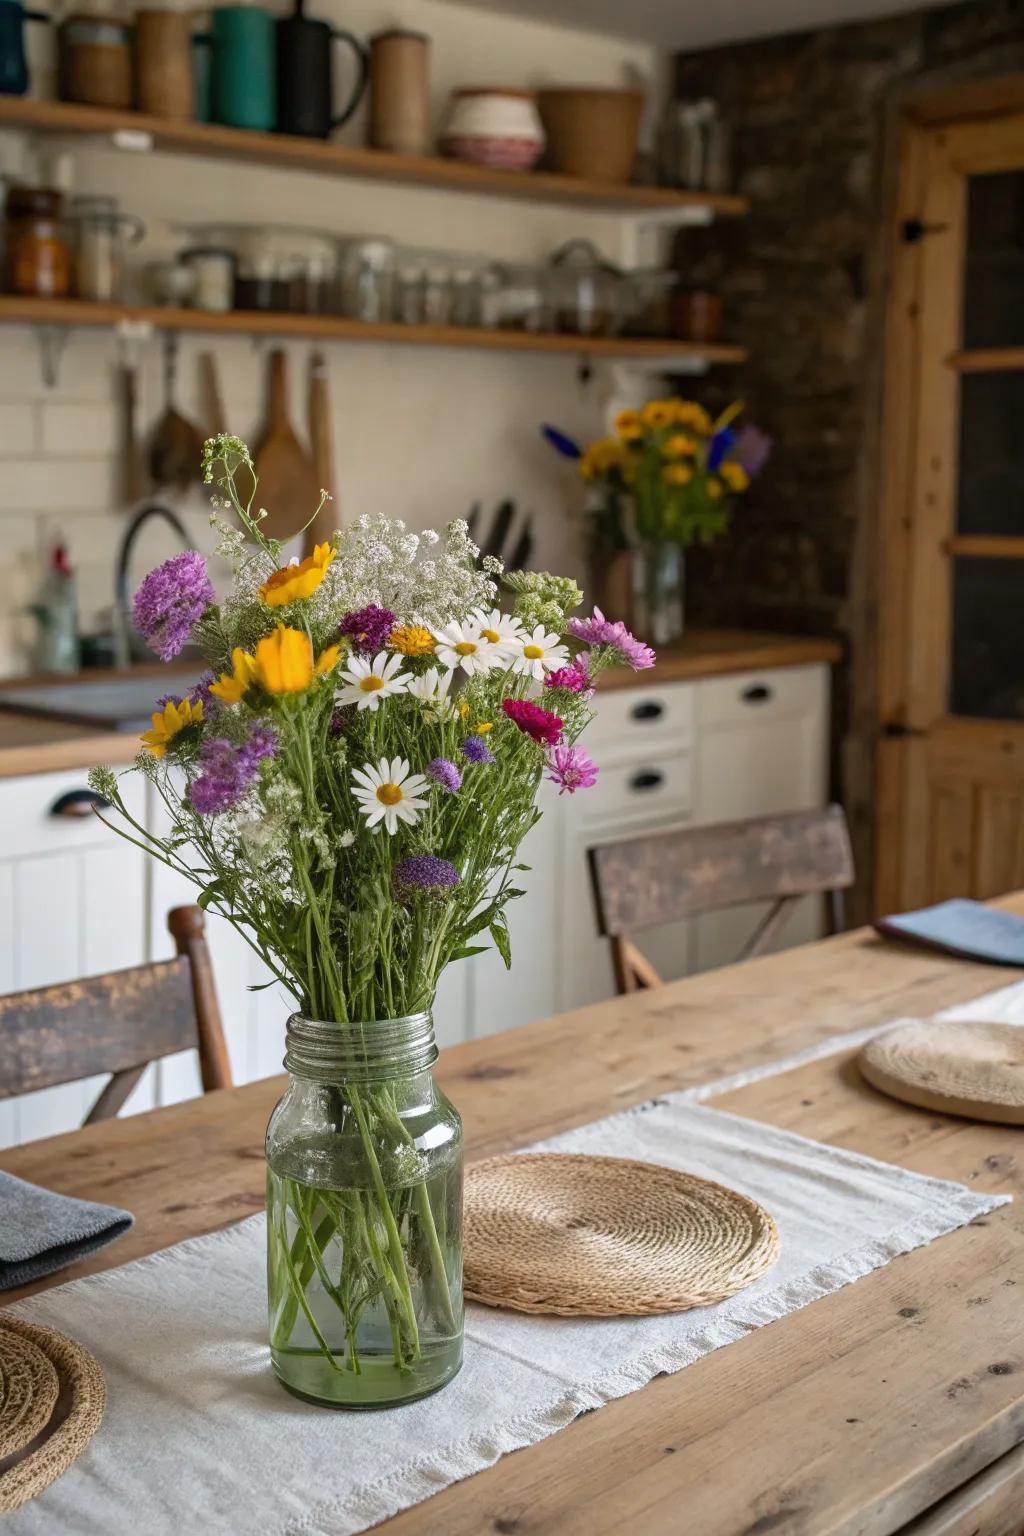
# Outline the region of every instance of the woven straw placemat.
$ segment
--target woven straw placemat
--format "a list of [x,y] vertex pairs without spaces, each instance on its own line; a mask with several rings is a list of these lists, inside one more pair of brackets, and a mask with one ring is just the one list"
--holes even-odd
[[[94,1356],[74,1340],[54,1330],[0,1313],[0,1514],[10,1512],[45,1489],[81,1455],[101,1422],[105,1403],[105,1384]],[[39,1367],[39,1357],[46,1361],[49,1371]]]
[[1024,1027],[998,1022],[958,1022],[930,1019],[909,1021],[869,1041],[860,1052],[857,1063],[868,1082],[886,1094],[916,1106],[969,1118],[1019,1125],[1024,1124]]
[[658,1165],[611,1157],[537,1153],[496,1157],[468,1168],[466,1179],[465,1287],[468,1299],[531,1313],[602,1316],[656,1314],[712,1304],[734,1294],[764,1274],[778,1259],[779,1239],[772,1217],[752,1199],[714,1183]]

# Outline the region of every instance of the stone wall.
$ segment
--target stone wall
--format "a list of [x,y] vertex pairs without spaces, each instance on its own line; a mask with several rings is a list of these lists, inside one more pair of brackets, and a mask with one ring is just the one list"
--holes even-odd
[[[847,661],[837,672],[833,763],[835,786],[851,818],[860,873],[859,916],[868,911],[871,867],[872,764],[875,732],[873,566],[877,563],[875,453],[880,414],[887,230],[901,104],[931,87],[1024,69],[1024,0],[978,0],[864,24],[831,28],[678,56],[674,66],[677,97],[712,96],[734,126],[739,191],[752,199],[750,219],[679,234],[675,258],[687,280],[710,281],[724,294],[728,335],[749,346],[753,357],[740,376],[750,416],[777,439],[771,466],[741,508],[731,538],[689,561],[689,612],[695,621],[838,635],[847,643]],[[709,384],[703,396],[711,401],[721,386]]]

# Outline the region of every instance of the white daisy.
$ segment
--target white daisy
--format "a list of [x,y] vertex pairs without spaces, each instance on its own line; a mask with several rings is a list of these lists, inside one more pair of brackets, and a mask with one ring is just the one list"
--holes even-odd
[[568,650],[557,634],[546,632],[543,625],[538,624],[531,634],[524,631],[510,644],[508,652],[513,672],[539,680],[543,679],[546,672],[553,671],[567,664],[569,660]]
[[502,653],[502,664],[507,664],[509,649],[517,644],[523,634],[523,623],[517,616],[503,614],[500,609],[495,608],[489,611],[477,609],[471,617],[478,627],[481,639],[500,649]]
[[482,637],[480,626],[474,617],[465,622],[454,621],[432,632],[437,643],[436,656],[440,663],[449,670],[460,668],[469,676],[485,672],[502,663],[504,659],[497,646]]
[[407,691],[423,703],[438,711],[445,711],[451,708],[451,701],[448,696],[454,674],[451,670],[442,671],[432,666],[421,674],[413,676],[407,686]]
[[366,816],[368,829],[376,830],[382,821],[388,834],[394,835],[400,822],[413,825],[428,802],[422,795],[431,786],[422,774],[411,774],[408,760],[397,757],[390,761],[382,757],[375,767],[367,762],[362,769],[353,769],[352,776],[355,786],[352,792],[359,805],[360,813]]
[[377,710],[381,698],[405,692],[411,679],[411,675],[400,671],[402,655],[381,652],[372,660],[354,655],[350,657],[346,668],[340,675],[339,681],[345,685],[336,696],[340,704],[355,704],[358,709]]

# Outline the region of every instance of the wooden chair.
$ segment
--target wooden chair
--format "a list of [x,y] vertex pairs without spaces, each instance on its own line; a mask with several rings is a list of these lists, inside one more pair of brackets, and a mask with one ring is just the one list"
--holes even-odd
[[763,952],[780,931],[794,905],[803,895],[828,894],[832,930],[844,927],[843,891],[854,882],[854,866],[845,816],[838,804],[822,809],[694,828],[665,830],[591,848],[588,853],[600,933],[610,939],[616,980],[620,994],[661,984],[661,977],[629,936],[652,927],[717,910],[765,900],[773,903],[736,959],[746,959]]
[[102,1073],[112,1074],[86,1117],[85,1125],[116,1116],[151,1062],[191,1047],[197,1047],[203,1091],[233,1086],[205,933],[204,915],[196,905],[172,908],[167,921],[178,952],[175,959],[0,997],[0,1100]]

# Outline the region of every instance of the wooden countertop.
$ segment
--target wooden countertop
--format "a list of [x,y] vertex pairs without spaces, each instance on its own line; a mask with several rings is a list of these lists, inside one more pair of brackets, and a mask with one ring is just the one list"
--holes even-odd
[[[976,1192],[1013,1194],[1014,1202],[701,1359],[575,1420],[571,1425],[374,1528],[391,1536],[529,1531],[530,1536],[677,1536],[681,1529],[702,1535],[889,1536],[1006,1455],[1024,1434],[1020,1288],[1024,1280],[1024,1131],[915,1110],[869,1088],[845,1051],[716,1097],[714,1106],[929,1175],[965,1182]],[[443,1051],[436,1071],[465,1121],[468,1156],[478,1158],[520,1147],[651,1098],[792,1055],[833,1036],[907,1015],[925,1015],[997,988],[1020,974],[896,945],[861,931],[579,1010]],[[132,1231],[97,1255],[26,1289],[35,1292],[232,1223],[264,1207],[263,1134],[282,1079],[271,1079],[6,1151],[0,1158],[5,1170],[68,1194],[123,1205],[136,1215]],[[1019,1529],[1020,1487],[999,1530]],[[266,1511],[268,1528],[285,1523],[286,1510]],[[1024,914],[1024,893],[998,904]],[[928,1531],[954,1531],[954,1522],[928,1522]],[[975,1519],[956,1531],[996,1529]]]
[[[635,674],[623,668],[608,672],[601,680],[601,690],[639,687],[724,674],[812,664],[833,663],[841,656],[841,647],[835,640],[732,630],[690,632],[680,642],[661,651],[655,669]],[[132,761],[138,749],[137,736],[0,709],[0,778],[87,768],[101,764],[121,765]],[[155,696],[166,689],[167,671],[155,666],[131,670],[134,677],[152,672]],[[83,681],[127,674],[89,672],[81,675]],[[5,687],[20,686],[22,680],[11,680]]]

